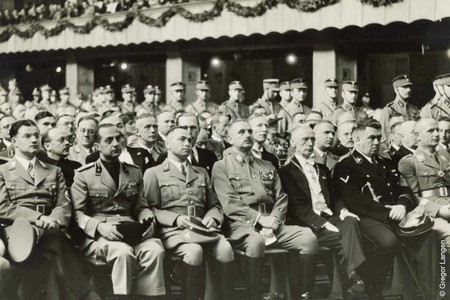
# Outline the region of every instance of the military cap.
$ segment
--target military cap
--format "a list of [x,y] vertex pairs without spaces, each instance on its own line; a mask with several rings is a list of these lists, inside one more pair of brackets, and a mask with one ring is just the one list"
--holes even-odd
[[36,244],[37,238],[37,229],[34,228],[29,221],[23,218],[17,218],[12,225],[5,228],[5,234],[8,241],[8,252],[10,257],[14,262],[19,263],[23,262],[28,259],[32,252]]
[[410,80],[408,75],[403,74],[396,77],[392,80],[393,87],[395,88],[399,87],[410,86],[414,84],[410,81]]
[[22,95],[21,91],[17,88],[13,90],[12,93],[14,95]]
[[210,90],[209,84],[208,82],[203,80],[204,81],[198,81],[196,85],[196,89],[199,90]]
[[122,86],[121,91],[123,93],[131,93],[135,91],[135,88],[133,87],[129,84],[126,84]]
[[240,81],[232,81],[229,85],[229,89],[232,90],[244,90],[244,89]]
[[425,214],[423,206],[418,206],[417,208],[410,212],[406,214],[406,215],[398,225],[397,230],[396,229],[398,235],[407,237],[410,236],[417,236],[425,233],[432,229],[434,222]]
[[289,81],[283,81],[285,82],[281,82],[280,85],[280,90],[289,90],[293,89],[291,87],[291,85]]
[[296,88],[297,89],[304,89],[308,88],[307,84],[305,79],[301,78],[296,78],[291,81],[291,85],[292,89]]
[[342,88],[343,90],[353,92],[359,92],[359,89],[358,82],[354,81],[345,81],[344,83],[343,81]]
[[213,229],[209,228],[202,224],[202,222],[198,220],[193,217],[189,217],[189,221],[186,222],[188,226],[184,230],[182,234],[182,238],[185,242],[201,244],[205,244],[215,242],[221,237],[217,234],[218,230]]
[[59,94],[55,91],[57,90],[52,90],[51,93],[52,96],[56,96]]
[[59,94],[61,95],[66,94],[70,94],[69,89],[68,87],[63,87],[63,88],[59,90]]
[[104,93],[109,93],[114,92],[113,88],[109,85],[106,85],[104,88]]
[[439,81],[440,83],[440,85],[446,85],[446,86],[450,85],[450,73],[446,73],[448,74],[443,74],[441,77]]
[[267,79],[264,79],[263,82],[263,88],[264,90],[270,88],[278,88],[279,83],[279,79],[271,78]]
[[155,93],[155,88],[151,85],[149,85],[145,87],[143,92],[145,93],[143,94],[154,93]]
[[41,94],[40,90],[38,88],[34,88],[32,94],[34,96],[40,96]]
[[370,93],[368,92],[366,92],[366,94],[365,92],[363,96],[366,97],[370,97]]
[[86,99],[84,94],[82,93],[77,93],[75,97],[77,98],[75,99],[81,99],[82,100]]
[[336,78],[329,78],[325,80],[325,87],[338,87],[338,82]]
[[142,241],[142,236],[143,234],[149,226],[151,224],[143,224],[138,222],[132,221],[124,221],[116,225],[117,231],[123,235],[123,241],[128,244],[132,246],[136,245],[137,244]]
[[177,90],[184,90],[185,88],[185,84],[182,82],[177,82],[173,83],[170,85],[171,89],[176,91]]
[[160,86],[155,86],[155,94],[162,94],[162,92],[159,87]]
[[0,89],[0,95],[8,95],[7,91],[3,89]]
[[42,93],[44,91],[51,91],[52,90],[50,86],[47,84],[46,84],[42,86],[41,89]]

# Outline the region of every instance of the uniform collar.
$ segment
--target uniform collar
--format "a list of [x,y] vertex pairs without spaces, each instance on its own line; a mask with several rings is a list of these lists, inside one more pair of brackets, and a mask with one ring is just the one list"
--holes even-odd
[[28,169],[30,162],[32,163],[34,169],[36,162],[36,157],[32,158],[34,159],[29,160],[23,157],[22,157],[16,153],[15,157],[19,163],[23,166],[25,170],[29,170]]

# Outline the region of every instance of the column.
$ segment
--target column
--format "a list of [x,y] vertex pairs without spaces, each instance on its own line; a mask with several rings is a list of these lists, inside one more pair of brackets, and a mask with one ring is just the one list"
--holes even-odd
[[86,95],[93,92],[94,88],[94,70],[91,63],[87,62],[79,62],[76,58],[72,56],[67,58],[66,67],[66,86],[70,88],[71,98],[72,98],[78,93],[82,93]]
[[169,103],[170,99],[170,85],[175,82],[178,82],[183,81],[183,63],[180,52],[169,52],[168,54],[167,52],[166,69],[166,91],[164,96],[163,94],[163,98],[165,95],[165,103]]

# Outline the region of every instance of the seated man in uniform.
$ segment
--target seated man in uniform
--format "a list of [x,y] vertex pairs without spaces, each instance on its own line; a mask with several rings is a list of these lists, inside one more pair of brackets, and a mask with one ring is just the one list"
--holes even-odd
[[237,119],[230,124],[229,135],[232,148],[224,153],[224,158],[214,165],[212,178],[214,189],[222,205],[226,217],[224,229],[233,246],[244,251],[247,259],[250,299],[254,300],[261,299],[260,291],[261,283],[261,267],[267,243],[275,247],[297,252],[300,256],[303,279],[301,289],[302,297],[307,298],[312,290],[315,280],[316,259],[318,248],[317,239],[310,229],[305,227],[285,225],[288,197],[283,191],[278,173],[272,163],[252,156],[252,148],[254,143],[251,128],[248,122],[242,119]]
[[367,119],[358,122],[354,135],[355,148],[349,155],[342,159],[336,164],[334,172],[334,184],[338,199],[345,203],[349,211],[357,215],[360,219],[361,232],[370,240],[376,250],[369,256],[370,266],[367,271],[359,273],[367,286],[369,299],[382,299],[382,287],[394,257],[399,251],[399,241],[391,228],[404,218],[407,210],[412,205],[412,198],[409,188],[402,187],[398,184],[400,176],[390,160],[382,158],[379,154],[381,139],[381,125],[377,120]]
[[[153,214],[141,194],[143,184],[141,171],[137,166],[120,162],[119,157],[121,153],[121,134],[116,126],[112,124],[101,124],[96,131],[96,139],[100,153],[100,158],[95,162],[90,163],[76,171],[74,182],[71,189],[76,222],[87,236],[80,247],[84,255],[108,264],[112,264],[112,271],[111,275],[114,295],[129,295],[133,293],[137,295],[158,297],[165,294],[165,289],[163,271],[164,250],[159,239],[151,238],[154,230]],[[126,224],[137,220],[141,223],[152,222],[146,231],[132,243],[120,230],[122,223]],[[135,277],[136,283],[132,284]]]
[[214,283],[221,286],[220,294],[223,300],[233,299],[232,292],[233,276],[232,272],[233,250],[224,236],[220,235],[218,240],[211,243],[201,244],[186,240],[182,230],[189,226],[188,222],[190,217],[195,217],[209,228],[220,228],[223,221],[223,215],[221,207],[212,189],[207,169],[191,165],[188,160],[193,145],[191,134],[185,129],[181,127],[175,127],[168,131],[166,144],[168,152],[166,160],[160,165],[147,170],[144,176],[144,190],[143,194],[149,205],[154,211],[159,228],[157,234],[161,239],[165,248],[173,254],[182,258],[186,283],[186,300],[193,300],[202,299],[204,294],[204,275],[203,254],[207,255],[214,259],[213,264],[218,270],[219,276],[213,276]]
[[440,238],[445,240],[446,247],[450,252],[450,199],[449,195],[450,183],[450,154],[445,150],[436,151],[439,141],[438,122],[430,118],[423,118],[418,121],[414,128],[418,141],[418,147],[414,154],[404,157],[399,164],[399,170],[403,177],[407,181],[405,185],[410,187],[417,204],[424,206],[425,211],[434,221],[434,225],[433,229],[439,233]]
[[14,221],[19,218],[27,219],[36,229],[38,242],[29,259],[22,265],[26,268],[23,273],[24,299],[34,299],[37,295],[37,289],[45,288],[48,277],[45,272],[48,268],[57,275],[59,280],[70,294],[77,299],[99,299],[97,295],[93,292],[80,264],[79,257],[69,240],[61,229],[67,226],[71,217],[71,205],[69,200],[66,196],[66,185],[61,170],[57,167],[41,162],[37,157],[40,148],[39,143],[40,134],[37,125],[31,120],[19,120],[12,125],[10,131],[11,141],[15,150],[15,157],[0,167],[0,217],[6,220]]

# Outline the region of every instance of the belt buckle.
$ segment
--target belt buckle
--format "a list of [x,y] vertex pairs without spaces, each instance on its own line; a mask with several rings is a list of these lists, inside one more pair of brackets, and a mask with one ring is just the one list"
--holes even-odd
[[445,187],[441,187],[440,186],[439,191],[440,196],[444,196],[444,197],[448,196],[448,189]]
[[196,217],[196,207],[194,206],[188,206],[187,209],[188,207],[187,213],[188,217]]
[[36,211],[45,215],[45,205],[41,204],[37,204],[39,205],[36,205]]
[[267,211],[266,208],[266,204],[264,203],[259,203],[258,206],[258,212],[262,214],[262,215],[266,215]]

